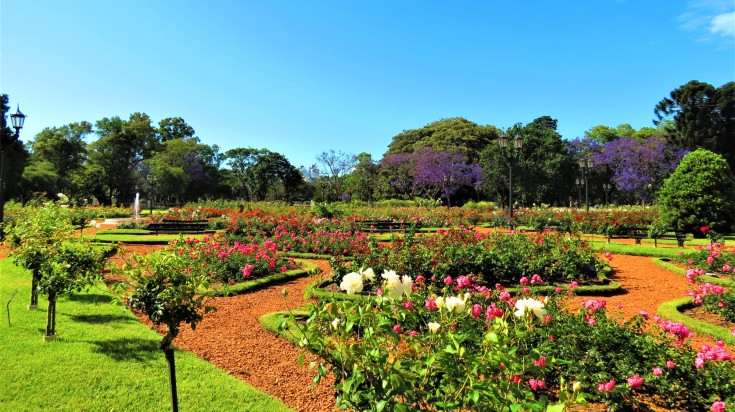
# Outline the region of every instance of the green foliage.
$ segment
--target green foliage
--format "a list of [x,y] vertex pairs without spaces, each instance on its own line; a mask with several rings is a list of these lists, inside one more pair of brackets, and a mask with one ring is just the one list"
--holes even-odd
[[655,108],[655,113],[659,121],[671,121],[670,125],[666,128],[667,138],[673,143],[680,147],[691,149],[702,148],[710,150],[723,156],[729,164],[731,168],[735,168],[735,139],[731,138],[735,127],[735,82],[729,82],[718,88],[704,82],[693,80],[670,92],[670,96],[662,100]]
[[728,232],[735,219],[735,190],[733,176],[728,164],[721,156],[704,149],[699,149],[686,155],[672,175],[665,181],[659,193],[660,217],[664,225],[678,228],[697,235],[703,234],[700,228],[708,226],[717,231]]
[[178,335],[181,323],[188,323],[194,330],[203,317],[203,313],[214,308],[205,305],[205,297],[201,294],[208,286],[208,279],[199,266],[193,265],[191,260],[186,256],[175,253],[157,253],[144,256],[134,256],[132,260],[124,265],[123,272],[129,277],[129,283],[122,286],[123,290],[132,290],[127,299],[128,303],[132,308],[140,311],[149,318],[154,325],[166,325],[167,332],[160,345],[161,349],[167,349],[174,338]]
[[492,126],[482,126],[460,117],[440,120],[429,124],[419,129],[406,130],[393,137],[386,154],[413,153],[423,147],[432,147],[437,150],[451,152],[460,152],[468,157],[468,163],[475,163],[479,158],[479,153],[500,135],[502,131]]

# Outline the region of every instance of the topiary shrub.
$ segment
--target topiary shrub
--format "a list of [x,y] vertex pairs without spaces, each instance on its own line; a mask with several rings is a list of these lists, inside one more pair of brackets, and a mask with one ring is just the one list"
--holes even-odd
[[677,168],[665,181],[659,193],[660,217],[662,224],[689,232],[698,237],[703,237],[703,233],[709,229],[702,230],[705,226],[720,232],[729,232],[735,216],[735,191],[733,187],[734,180],[729,166],[722,156],[704,149],[699,149],[686,155]]

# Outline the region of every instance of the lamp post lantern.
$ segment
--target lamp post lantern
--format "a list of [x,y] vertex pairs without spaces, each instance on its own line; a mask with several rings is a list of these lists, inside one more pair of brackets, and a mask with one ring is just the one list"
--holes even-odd
[[4,227],[3,223],[4,219],[5,191],[6,193],[5,170],[4,160],[5,156],[5,146],[10,146],[17,142],[19,138],[19,131],[23,128],[25,119],[26,116],[20,111],[18,105],[16,113],[10,115],[12,127],[15,129],[15,133],[10,136],[10,140],[6,142],[0,139],[0,240],[4,240]]
[[581,207],[582,200],[581,199],[581,190],[584,186],[584,179],[580,178],[576,178],[578,179],[575,179],[575,187],[576,187],[578,191],[578,195],[577,208]]
[[580,159],[578,162],[579,166],[582,171],[583,175],[585,191],[585,200],[586,212],[589,212],[588,188],[588,176],[590,169],[594,166],[594,162],[588,158],[586,159]]
[[508,139],[505,134],[501,135],[498,141],[503,157],[507,160],[509,169],[509,217],[511,221],[511,225],[512,227],[513,211],[513,201],[512,196],[513,192],[512,185],[512,172],[513,164],[520,155],[520,151],[523,146],[523,141],[520,133],[517,133],[514,138]]
[[608,183],[604,183],[603,185],[603,189],[605,194],[605,203],[607,206],[608,202],[608,194],[612,189],[612,185]]

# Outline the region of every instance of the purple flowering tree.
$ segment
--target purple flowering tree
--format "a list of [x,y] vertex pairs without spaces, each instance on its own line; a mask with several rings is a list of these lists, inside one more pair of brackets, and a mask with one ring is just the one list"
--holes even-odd
[[379,173],[382,182],[385,182],[386,187],[381,190],[384,195],[408,199],[413,195],[413,173],[415,161],[413,154],[409,153],[386,154],[380,161],[379,166]]
[[666,177],[675,170],[681,159],[687,151],[670,146],[663,138],[653,137],[641,141],[631,137],[623,137],[607,143],[602,147],[600,152],[591,156],[596,165],[608,168],[612,173],[612,182],[618,191],[626,193],[632,198],[650,200],[660,187]]
[[468,164],[465,154],[444,152],[429,147],[425,147],[414,153],[415,163],[413,174],[413,185],[415,190],[430,198],[440,197],[446,199],[448,206],[451,206],[451,197],[459,190],[464,187],[472,187],[477,188],[481,186],[483,177],[482,168],[476,164]]

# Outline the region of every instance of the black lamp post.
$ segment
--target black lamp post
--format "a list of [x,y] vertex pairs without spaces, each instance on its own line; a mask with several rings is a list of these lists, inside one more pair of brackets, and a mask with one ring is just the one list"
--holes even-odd
[[578,161],[579,166],[582,171],[584,180],[585,194],[585,198],[586,212],[589,212],[588,189],[588,175],[590,170],[594,165],[593,161],[588,158],[586,159],[582,159]]
[[[4,162],[6,142],[0,140],[0,240],[4,240],[4,227],[3,223],[4,219],[5,191],[6,193],[5,170]],[[23,129],[24,121],[26,116],[20,111],[18,106],[16,113],[10,115],[12,126],[15,130],[14,134],[10,136],[9,142],[7,142],[7,146],[10,146],[17,142],[19,138],[19,132],[22,127]]]
[[584,179],[582,178],[579,178],[575,179],[575,185],[578,191],[578,197],[577,208],[581,207],[581,201],[582,203],[581,196],[581,190],[584,186]]
[[505,134],[501,135],[498,141],[503,157],[507,160],[509,169],[509,214],[511,221],[513,218],[513,202],[512,195],[513,191],[512,186],[512,168],[515,161],[520,155],[520,151],[523,145],[523,141],[521,136],[518,132],[515,137],[509,140]]
[[608,194],[612,189],[612,185],[608,183],[604,183],[603,185],[603,189],[605,194],[605,203],[607,206],[608,202]]

